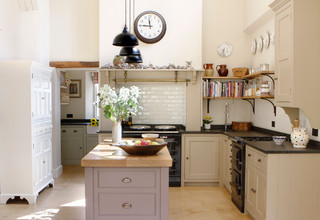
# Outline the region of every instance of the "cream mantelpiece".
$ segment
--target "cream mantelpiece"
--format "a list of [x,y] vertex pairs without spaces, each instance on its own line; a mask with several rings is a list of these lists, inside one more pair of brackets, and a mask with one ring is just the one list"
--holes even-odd
[[97,220],[168,220],[168,214],[169,210],[168,203],[168,193],[169,174],[168,169],[172,164],[172,160],[167,147],[164,148],[155,155],[147,156],[139,156],[129,155],[117,147],[113,147],[107,144],[100,144],[90,152],[82,159],[81,164],[85,169],[85,185],[86,207],[86,219]]
[[[166,82],[177,83],[186,83],[186,131],[201,131],[202,121],[201,115],[202,110],[201,81],[201,75],[203,75],[204,70],[200,69],[105,69],[101,68],[99,71],[99,84],[101,88],[104,84],[108,84],[115,88],[116,80],[121,82],[125,81],[126,82],[132,81],[137,85],[140,83]],[[112,126],[112,121],[102,117],[99,122],[99,130],[111,130]],[[100,115],[103,115],[103,112],[100,108]]]
[[[270,6],[274,12],[275,16],[275,101],[277,106],[285,107],[286,112],[293,111],[289,108],[299,108],[303,110],[305,115],[309,118],[312,127],[316,128],[320,128],[320,119],[319,115],[320,101],[318,97],[320,93],[320,88],[319,84],[320,80],[320,40],[320,0],[314,0],[305,1],[297,0],[276,0]],[[296,118],[289,113],[291,121]]]

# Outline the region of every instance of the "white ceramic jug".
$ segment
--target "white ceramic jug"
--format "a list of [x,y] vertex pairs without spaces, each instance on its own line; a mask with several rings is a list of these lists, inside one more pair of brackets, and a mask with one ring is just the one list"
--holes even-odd
[[294,127],[293,132],[291,135],[291,141],[293,145],[293,147],[298,148],[306,148],[307,145],[309,141],[309,136],[306,128],[295,128]]

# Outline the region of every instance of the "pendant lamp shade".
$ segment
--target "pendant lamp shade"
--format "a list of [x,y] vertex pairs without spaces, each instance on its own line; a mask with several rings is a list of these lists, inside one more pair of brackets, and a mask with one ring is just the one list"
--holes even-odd
[[119,34],[114,38],[113,43],[114,46],[121,46],[125,47],[129,46],[137,46],[139,44],[137,39],[134,35],[129,32],[127,27],[125,24],[125,26],[122,33]]
[[143,62],[141,56],[137,56],[131,55],[132,56],[127,56],[125,60],[125,63],[142,63]]
[[123,56],[132,56],[130,55],[140,56],[141,54],[139,49],[135,47],[124,47],[120,50],[120,54],[118,55]]

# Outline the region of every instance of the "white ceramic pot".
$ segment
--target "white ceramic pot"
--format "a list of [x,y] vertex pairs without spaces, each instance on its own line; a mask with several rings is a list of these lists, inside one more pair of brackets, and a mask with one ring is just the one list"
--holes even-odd
[[112,133],[112,141],[113,143],[117,143],[121,142],[122,136],[122,131],[121,122],[113,122]]
[[309,141],[309,136],[306,128],[294,128],[293,133],[291,135],[291,141],[293,145],[293,147],[298,148],[306,148],[307,145]]
[[210,130],[211,128],[211,124],[204,124],[204,129]]

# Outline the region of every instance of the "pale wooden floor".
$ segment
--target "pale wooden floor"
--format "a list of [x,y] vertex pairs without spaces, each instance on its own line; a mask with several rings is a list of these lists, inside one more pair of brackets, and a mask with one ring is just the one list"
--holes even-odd
[[[22,201],[15,200],[6,205],[0,205],[0,220],[24,219],[69,220],[85,220],[84,181],[84,170],[79,166],[69,165],[64,167],[63,175],[55,180],[55,186],[52,188],[47,188],[41,192],[36,205],[29,205]],[[229,192],[223,188],[217,187],[185,187],[181,188],[170,188],[169,193],[170,220],[241,220],[250,219],[249,217],[239,212],[231,201]]]

